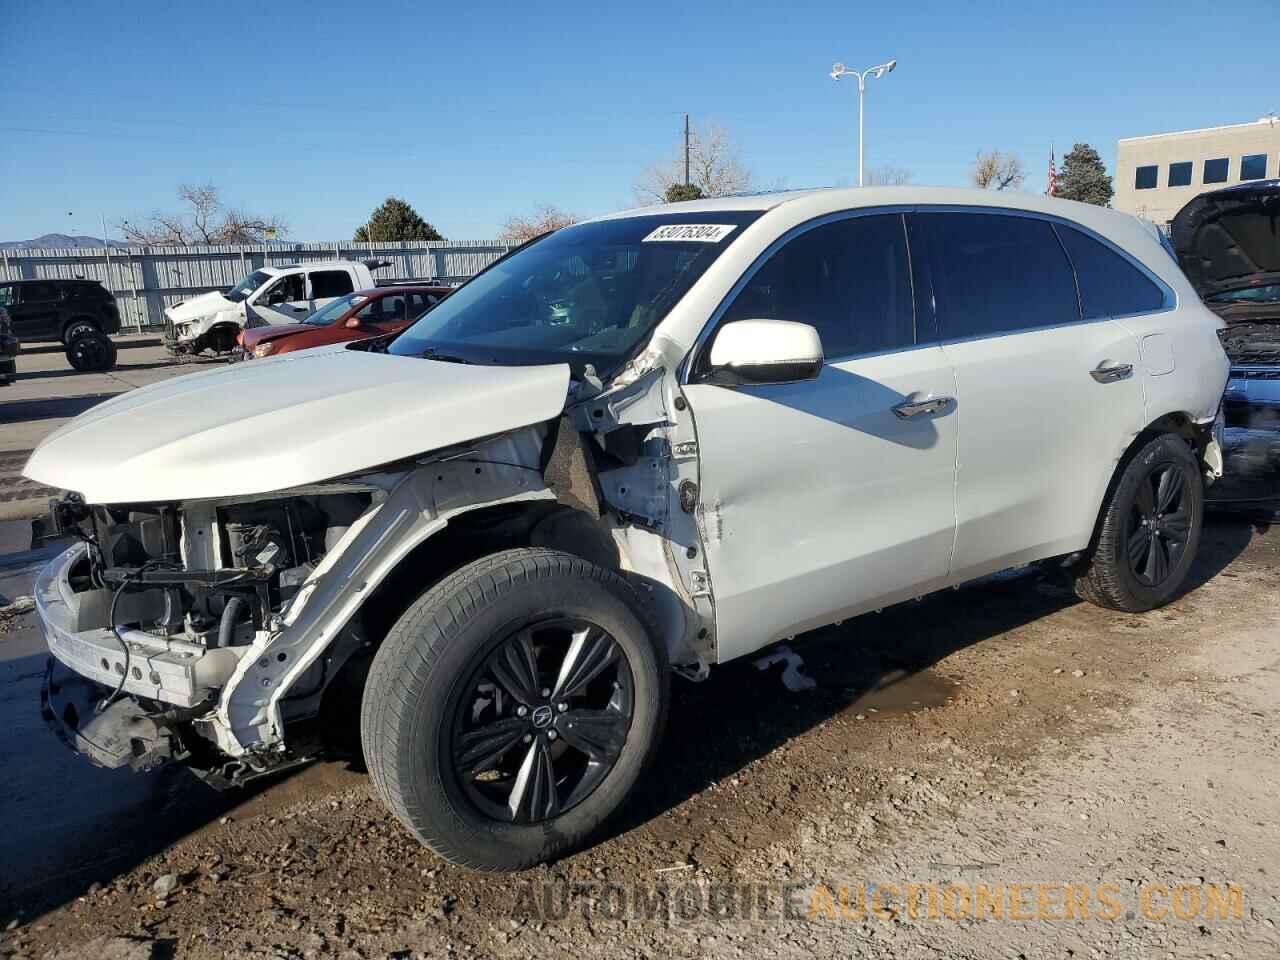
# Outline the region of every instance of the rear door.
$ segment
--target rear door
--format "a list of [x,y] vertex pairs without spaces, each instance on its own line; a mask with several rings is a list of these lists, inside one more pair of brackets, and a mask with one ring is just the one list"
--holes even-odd
[[[764,317],[813,324],[822,338],[826,361],[818,379],[799,383],[728,387],[700,381],[696,362],[685,390],[696,424],[700,471],[699,519],[715,601],[718,659],[729,659],[801,630],[934,589],[944,582],[953,541],[956,438],[953,371],[927,326],[917,331],[904,220],[898,213],[846,217],[806,228],[785,242],[745,278],[718,324]],[[910,404],[932,398],[939,408],[913,410]]]
[[956,485],[957,530],[950,582],[959,582],[1016,564],[1083,549],[1091,537],[1101,500],[1120,454],[1142,422],[1143,404],[1139,379],[1132,375],[1139,357],[1136,339],[1107,318],[1084,319],[1071,261],[1053,223],[1037,216],[997,211],[924,211],[909,216],[912,250],[918,278],[935,313],[943,350],[956,372],[959,434]]
[[350,273],[344,269],[314,270],[308,273],[310,288],[309,294],[311,311],[317,310],[338,298],[354,292],[353,280]]
[[14,285],[14,289],[17,295],[14,304],[10,309],[15,335],[21,340],[56,340],[60,338],[59,320],[61,307],[60,285],[50,282],[36,281]]

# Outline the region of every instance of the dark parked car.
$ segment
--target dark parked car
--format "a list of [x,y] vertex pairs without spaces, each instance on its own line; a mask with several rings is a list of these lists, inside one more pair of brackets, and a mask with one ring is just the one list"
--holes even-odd
[[5,307],[0,306],[0,385],[8,385],[12,382],[16,374],[16,356],[19,351],[19,341],[17,337],[13,336],[11,319]]
[[1280,197],[1280,179],[1241,184],[1197,196],[1178,212],[1171,224],[1171,239],[1184,271],[1205,304],[1227,324],[1220,337],[1232,364],[1224,399],[1224,411],[1229,425],[1261,425],[1280,421]]
[[66,345],[83,333],[94,332],[105,335],[119,333],[120,319],[114,296],[97,281],[78,279],[37,279],[13,281],[0,284],[0,305],[7,309],[13,321],[13,333],[23,341],[59,341]]

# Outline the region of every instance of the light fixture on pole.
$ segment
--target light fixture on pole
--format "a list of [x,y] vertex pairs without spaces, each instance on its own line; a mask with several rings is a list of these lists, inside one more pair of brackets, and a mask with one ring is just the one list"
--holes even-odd
[[846,76],[856,77],[858,82],[859,124],[859,156],[858,185],[863,186],[863,100],[865,89],[865,78],[879,79],[893,70],[896,66],[896,58],[884,63],[867,68],[862,71],[850,70],[842,63],[837,62],[833,67],[830,73],[832,79],[838,81]]

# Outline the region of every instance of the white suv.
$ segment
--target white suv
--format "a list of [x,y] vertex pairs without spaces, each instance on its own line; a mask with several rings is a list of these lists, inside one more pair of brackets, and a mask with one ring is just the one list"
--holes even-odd
[[710,668],[800,632],[1016,565],[1051,560],[1096,604],[1137,613],[1167,602],[1183,583],[1201,535],[1204,483],[1221,473],[1217,415],[1229,367],[1209,313],[1149,225],[1107,209],[1025,195],[879,187],[719,199],[636,210],[569,227],[526,245],[480,274],[393,341],[342,345],[164,382],[105,402],[56,432],[31,455],[26,476],[73,492],[53,510],[58,526],[83,538],[41,574],[37,603],[52,654],[48,710],[98,762],[139,767],[180,759],[217,784],[235,783],[359,743],[377,791],[410,831],[446,858],[481,869],[518,869],[558,855],[591,837],[640,779],[662,728],[670,671],[701,680]]

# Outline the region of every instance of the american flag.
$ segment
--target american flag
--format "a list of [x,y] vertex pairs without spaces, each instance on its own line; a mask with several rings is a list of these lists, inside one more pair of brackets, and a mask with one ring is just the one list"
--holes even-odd
[[1056,173],[1054,152],[1051,146],[1048,168],[1046,195],[1051,197],[1056,195]]

